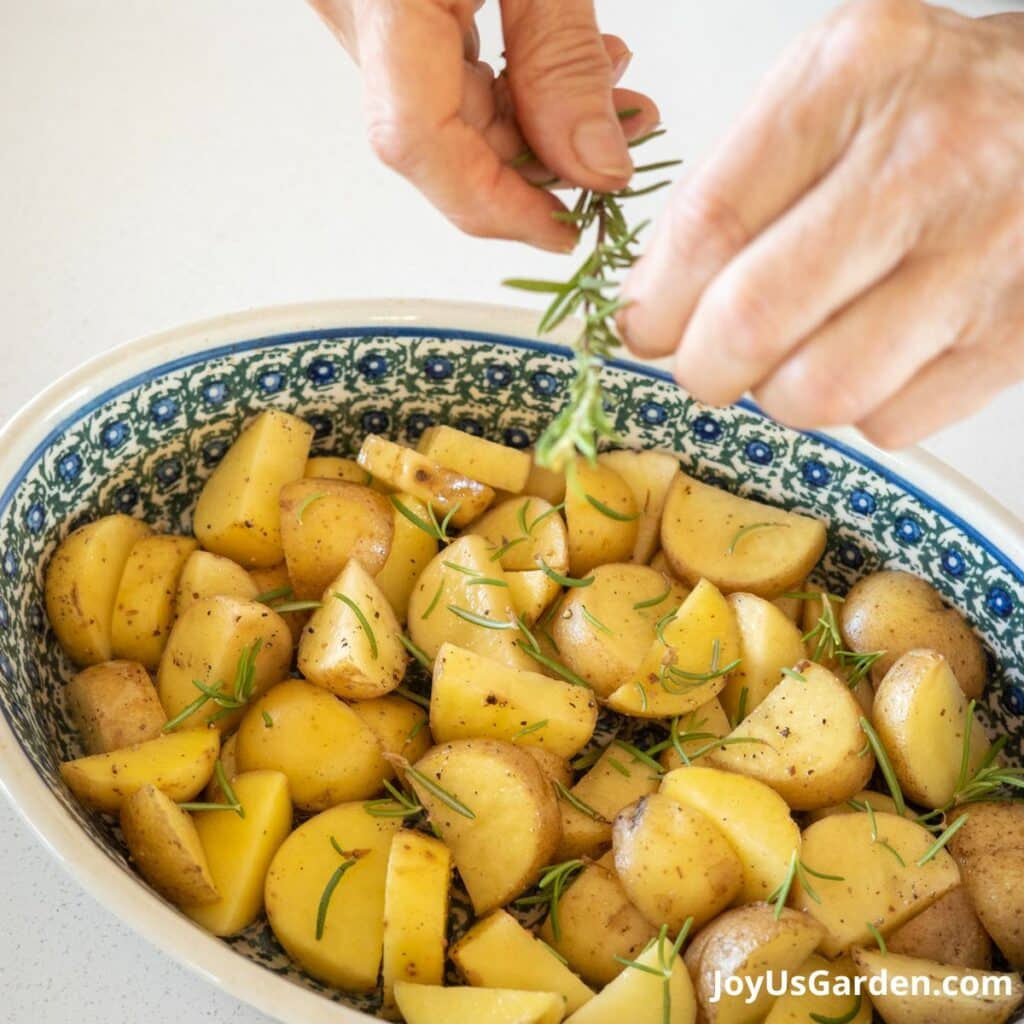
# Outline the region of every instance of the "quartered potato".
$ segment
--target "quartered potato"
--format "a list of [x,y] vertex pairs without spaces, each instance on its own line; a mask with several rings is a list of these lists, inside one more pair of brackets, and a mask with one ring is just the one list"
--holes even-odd
[[987,970],[992,965],[992,943],[976,913],[966,888],[959,885],[886,938],[887,949],[891,952],[944,964]]
[[577,458],[572,468],[565,496],[565,514],[568,531],[570,574],[582,578],[599,565],[611,562],[624,562],[630,559],[636,544],[640,511],[631,489],[619,474],[606,465],[591,465],[585,458]]
[[458,986],[444,987],[433,985],[399,982],[396,986],[397,1006],[407,1024],[539,1024],[558,1024],[564,1018],[565,999],[556,993],[531,992],[492,988],[480,989]]
[[531,461],[529,453],[490,441],[448,426],[429,426],[421,435],[417,445],[418,452],[440,465],[498,490],[516,494],[522,492],[530,475]]
[[167,718],[149,674],[142,665],[130,661],[111,661],[92,666],[78,673],[65,688],[65,695],[72,718],[82,737],[87,753],[94,754],[121,749],[159,736]]
[[399,506],[424,522],[428,521],[427,506],[409,494],[398,494],[393,496],[392,503],[395,509],[393,534],[390,549],[383,567],[378,570],[374,578],[378,586],[391,605],[397,619],[402,623],[406,621],[408,605],[413,588],[421,573],[438,552],[438,541],[399,511]]
[[206,551],[196,550],[187,558],[180,574],[175,602],[175,615],[180,616],[194,603],[206,597],[225,596],[253,601],[260,593],[260,589],[252,575],[241,566],[229,559]]
[[670,453],[651,451],[623,451],[604,452],[597,457],[598,464],[608,467],[619,475],[631,490],[640,515],[637,524],[637,533],[631,561],[647,565],[659,547],[662,515],[669,488],[680,471],[678,458]]

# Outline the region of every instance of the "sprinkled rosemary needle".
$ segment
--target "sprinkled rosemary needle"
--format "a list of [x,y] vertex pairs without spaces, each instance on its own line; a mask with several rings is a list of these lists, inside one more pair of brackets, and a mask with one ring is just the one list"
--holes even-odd
[[377,642],[374,632],[365,614],[356,602],[348,596],[336,591],[333,596],[350,608],[356,616],[369,644],[372,659],[377,661],[379,653]]

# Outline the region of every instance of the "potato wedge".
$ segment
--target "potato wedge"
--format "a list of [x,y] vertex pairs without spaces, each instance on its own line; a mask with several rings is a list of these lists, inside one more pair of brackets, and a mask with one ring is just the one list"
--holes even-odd
[[180,617],[191,605],[205,597],[226,596],[253,601],[260,593],[260,589],[253,577],[248,571],[230,559],[201,550],[192,553],[185,562],[179,578],[175,604],[175,614]]
[[[902,655],[884,676],[875,693],[873,723],[889,756],[903,791],[911,799],[929,808],[946,807],[952,800],[957,788],[968,723],[968,702],[945,657],[936,651],[914,650]],[[972,716],[967,778],[973,777],[991,746],[980,722]]]
[[663,769],[667,772],[691,763],[704,760],[712,748],[712,740],[717,737],[725,737],[732,729],[732,725],[717,697],[691,712],[681,720],[677,729],[679,744],[688,759],[685,763],[673,743],[659,754],[659,761]]
[[310,681],[344,698],[359,700],[383,696],[401,684],[408,662],[408,655],[400,640],[401,628],[390,605],[378,586],[357,560],[351,560],[326,590],[322,607],[316,610],[306,626],[299,644],[297,664],[300,672]]
[[[1024,985],[1017,974],[1002,975],[960,967],[940,965],[929,961],[870,949],[854,949],[853,958],[859,975],[868,980],[885,978],[885,983],[871,990],[874,1006],[888,1024],[929,1024],[934,1021],[944,1024],[1004,1024],[1024,999]],[[997,984],[1004,990],[999,994],[968,995],[967,980],[981,990],[982,983]],[[954,987],[955,995],[940,995],[943,986]]]
[[376,575],[384,566],[389,555],[395,529],[395,511],[388,499],[366,486],[335,480],[302,479],[283,486],[279,497],[282,544],[295,598],[301,600],[318,600],[350,560],[358,562],[370,576]]
[[670,488],[662,518],[661,545],[678,578],[694,586],[703,577],[725,592],[748,592],[770,600],[799,585],[822,556],[826,542],[825,525],[818,520],[734,495],[680,473]]
[[465,526],[480,515],[494,501],[494,490],[485,484],[442,466],[435,461],[413,450],[370,433],[364,439],[358,457],[359,464],[379,480],[400,492],[411,494],[421,501],[434,507],[439,516],[450,516],[451,524],[458,528]]
[[536,881],[542,867],[550,862],[559,840],[559,811],[553,790],[534,758],[516,746],[495,739],[457,740],[432,748],[407,775],[431,822],[452,851],[452,856],[478,915],[509,902]]
[[584,577],[597,566],[611,562],[627,562],[633,553],[639,530],[640,509],[630,487],[620,475],[606,465],[591,465],[586,459],[578,457],[573,468],[574,482],[566,489],[565,512],[569,543],[569,570],[573,576]]
[[[427,711],[411,701],[392,693],[383,697],[352,702],[349,706],[374,733],[380,746],[385,753],[403,757],[412,762],[418,760],[434,743],[429,727]],[[393,764],[386,762],[387,767],[386,778],[391,779],[395,772]]]
[[814,954],[804,964],[792,977],[791,987],[796,989],[798,977],[806,988],[802,993],[791,991],[777,998],[763,1024],[809,1024],[817,1020],[843,1020],[850,1024],[871,1024],[873,1018],[871,1003],[865,994],[859,996],[850,989],[850,994],[846,994],[841,979],[848,977],[839,967]]
[[219,898],[199,836],[191,816],[152,784],[137,789],[123,804],[120,814],[120,825],[132,861],[139,872],[156,891],[175,904],[211,904]]
[[682,586],[647,566],[622,563],[610,563],[596,567],[589,576],[593,581],[589,586],[570,589],[553,619],[551,629],[562,661],[603,696],[609,696],[622,685],[624,679],[635,677],[656,640],[656,624],[669,612],[682,604],[689,592]]
[[[847,800],[867,785],[874,771],[873,755],[860,756],[866,740],[859,722],[863,711],[846,684],[822,666],[802,661],[764,699],[725,739],[732,745],[713,748],[706,760],[715,767],[753,777],[775,789],[793,809],[808,810]],[[754,742],[735,742],[743,737]]]
[[530,746],[541,746],[567,758],[576,754],[590,741],[597,723],[598,708],[592,692],[581,686],[551,679],[538,673],[513,668],[446,642],[440,648],[434,666],[430,713],[431,732],[438,742],[487,737]]
[[566,525],[559,511],[549,502],[531,495],[508,498],[495,506],[469,526],[471,532],[484,538],[489,548],[489,558],[507,571],[535,571],[542,561],[558,573],[568,573],[569,561],[568,536]]
[[675,801],[707,815],[731,842],[743,866],[743,886],[737,898],[738,903],[764,900],[785,880],[793,855],[800,850],[800,832],[785,802],[776,792],[758,780],[709,767],[696,765],[678,769],[666,775],[661,784],[661,791]]
[[159,737],[167,718],[148,672],[138,663],[127,661],[111,661],[92,666],[78,673],[66,687],[65,694],[72,719],[81,734],[86,751],[90,754],[105,753]]
[[728,595],[727,600],[734,613],[739,633],[740,663],[729,675],[727,683],[718,697],[731,720],[737,720],[742,702],[746,715],[755,710],[781,680],[783,668],[791,668],[805,659],[802,633],[773,603],[751,594],[736,593]]
[[[314,978],[349,992],[370,992],[376,988],[382,958],[387,864],[392,841],[401,824],[397,819],[370,816],[361,803],[347,803],[326,810],[300,825],[281,845],[267,871],[265,891],[267,916],[274,934],[290,957]],[[327,901],[323,898],[328,887],[344,864],[350,862]],[[318,922],[322,929],[318,938]]]
[[[157,690],[164,708],[172,722],[202,695],[195,681],[233,698],[244,675],[252,680],[244,686],[251,700],[288,675],[291,663],[292,646],[290,633],[282,618],[264,604],[216,595],[196,602],[175,623],[163,654],[157,676]],[[221,707],[213,700],[208,700],[175,727],[197,727],[210,724],[220,731],[229,731],[241,719],[241,711]],[[245,671],[251,661],[251,674]]]
[[430,985],[443,984],[446,958],[449,902],[452,868],[451,855],[444,843],[416,831],[403,830],[393,834],[385,882],[384,922],[382,964],[383,1015],[392,1019],[396,1012],[395,986],[407,982]]
[[528,452],[506,446],[446,425],[434,425],[423,431],[417,445],[417,451],[441,466],[487,485],[496,490],[517,494],[525,488],[531,470],[531,458]]
[[872,667],[872,678],[877,684],[902,654],[915,649],[931,649],[945,656],[957,680],[968,699],[979,697],[984,689],[987,675],[984,651],[980,642],[959,610],[948,606],[935,588],[929,583],[907,572],[886,570],[872,574],[858,581],[850,591],[842,607],[841,628],[848,647],[856,652],[885,651]]
[[111,752],[91,755],[62,763],[59,768],[62,779],[78,799],[91,808],[110,814],[118,813],[127,799],[143,786],[152,785],[176,802],[192,800],[203,789],[213,772],[220,744],[218,733],[207,729],[186,729]]
[[[960,884],[960,873],[951,856],[943,849],[921,866],[918,862],[933,845],[935,837],[915,822],[882,812],[872,818],[866,814],[834,815],[813,823],[803,833],[801,861],[812,870],[842,878],[843,882],[813,877],[813,887],[820,903],[797,883],[791,897],[794,906],[806,911],[823,925],[827,932],[820,947],[825,956],[836,957],[855,946],[873,942],[870,924],[886,936]],[[877,841],[873,834],[873,825],[877,830]]]
[[111,626],[111,649],[116,658],[137,661],[152,672],[157,669],[176,614],[175,601],[184,564],[198,546],[194,538],[168,535],[156,535],[142,538],[133,546],[125,563],[115,603]]
[[890,952],[944,964],[987,970],[992,966],[992,943],[976,913],[966,888],[958,886],[892,933],[885,941]]
[[401,510],[406,510],[422,521],[428,521],[427,505],[408,494],[393,495],[392,503],[395,510],[393,535],[387,560],[374,577],[377,584],[391,605],[397,619],[402,623],[406,622],[409,600],[418,577],[438,552],[437,540],[409,519]]
[[247,568],[275,566],[284,559],[280,528],[279,493],[285,485],[302,478],[313,436],[313,427],[297,417],[277,410],[268,410],[259,414],[239,435],[202,488],[194,514],[194,532],[204,549],[227,557]]
[[594,994],[548,947],[503,910],[496,910],[478,922],[451,948],[451,959],[462,976],[472,986],[488,988],[503,988],[556,993],[564,998],[566,1011],[571,1013],[592,999]]
[[48,619],[62,647],[70,659],[78,666],[88,666],[112,660],[112,618],[122,574],[130,553],[136,542],[152,533],[151,528],[143,522],[124,515],[113,515],[99,519],[76,530],[61,542],[47,567],[45,585],[45,602]]
[[727,683],[729,675],[722,670],[739,659],[739,635],[734,613],[721,593],[708,581],[700,580],[670,620],[662,622],[655,639],[632,679],[615,690],[606,700],[609,707],[623,714],[639,717],[672,717],[685,714],[705,704],[718,695]]
[[312,456],[306,461],[303,477],[308,478],[337,480],[367,486],[373,485],[373,476],[354,460],[342,457],[330,456]]
[[613,829],[613,845],[616,872],[631,901],[653,926],[666,924],[674,935],[690,917],[694,927],[699,927],[730,905],[742,887],[743,868],[738,856],[726,837],[706,815],[676,802],[663,793],[653,793],[617,814]]
[[455,986],[447,987],[399,982],[396,988],[397,1005],[407,1024],[529,1024],[559,1024],[563,1017],[565,1005],[564,998],[556,993],[529,992],[490,988],[483,989]]

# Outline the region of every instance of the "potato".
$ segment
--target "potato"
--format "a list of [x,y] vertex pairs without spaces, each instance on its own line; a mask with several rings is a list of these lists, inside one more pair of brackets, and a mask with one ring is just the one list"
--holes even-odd
[[[945,966],[925,960],[869,949],[854,949],[853,956],[859,976],[870,981],[876,978],[883,983],[870,991],[877,1011],[888,1024],[1004,1024],[1024,999],[1024,985],[1017,974],[1003,975],[961,967]],[[969,995],[966,984],[970,979],[980,995]],[[1002,991],[981,988],[998,983]],[[955,994],[943,994],[944,986],[952,988]]]
[[886,944],[890,952],[946,964],[986,970],[992,966],[992,943],[976,913],[966,888],[959,886],[953,889],[927,909],[903,925],[888,937]]
[[[870,1000],[853,992],[851,984],[849,995],[843,992],[841,978],[848,977],[839,967],[815,955],[810,957],[792,977],[791,989],[796,988],[796,978],[801,978],[807,990],[801,993],[791,991],[779,997],[764,1020],[764,1024],[808,1024],[816,1020],[844,1020],[849,1024],[871,1024],[873,1018]],[[817,993],[815,989],[827,985],[827,991]]]
[[[908,798],[929,808],[946,807],[954,797],[958,784],[968,722],[968,702],[944,656],[934,651],[914,650],[902,655],[884,676],[875,693],[873,723],[889,756],[901,787]],[[990,745],[982,724],[972,717],[969,724],[971,730],[967,778],[972,777],[985,759]]]
[[558,782],[567,788],[572,786],[574,778],[574,772],[568,760],[554,753],[546,748],[534,746],[524,746],[523,749],[533,757],[540,767],[545,776],[552,782]]
[[314,429],[298,417],[276,410],[268,410],[259,414],[239,435],[202,488],[194,514],[194,533],[205,549],[232,559],[247,568],[257,567],[270,568],[284,559],[280,528],[279,493],[285,485],[302,478]]
[[[410,597],[408,613],[408,629],[411,639],[433,660],[442,644],[447,641],[512,667],[527,670],[536,669],[536,663],[518,645],[522,635],[515,625],[515,613],[508,588],[500,565],[491,560],[491,552],[484,538],[470,534],[458,539],[437,555],[420,575]],[[491,628],[478,625],[452,612],[452,606],[462,609],[471,616],[492,620],[502,628]],[[497,581],[484,584],[472,584],[474,578]]]
[[[457,740],[434,747],[409,772],[409,781],[431,820],[450,850],[477,915],[509,902],[534,883],[559,844],[559,808],[552,788],[534,758],[510,743],[490,739]],[[453,808],[452,799],[463,807],[461,811]]]
[[961,613],[945,604],[940,594],[926,581],[902,571],[880,571],[862,579],[849,591],[841,612],[841,630],[849,648],[858,652],[885,651],[872,667],[872,678],[878,683],[903,653],[916,649],[931,649],[945,656],[955,676],[968,699],[979,697],[985,688],[986,668],[984,651],[980,642]]
[[[282,562],[276,566],[265,569],[251,569],[250,574],[258,588],[257,596],[268,600],[263,595],[276,593],[284,595],[276,600],[283,602],[291,600],[293,594],[286,564]],[[297,611],[293,612],[278,613],[286,624],[292,637],[293,645],[297,646],[303,629],[311,616],[311,611]]]
[[[768,694],[760,705],[725,739],[732,745],[713,748],[706,757],[709,763],[719,768],[754,777],[775,789],[793,809],[808,810],[847,800],[867,785],[874,771],[874,755],[860,756],[866,740],[860,725],[862,710],[846,684],[822,666],[803,661]],[[745,737],[755,742],[734,742]]]
[[239,565],[227,558],[197,549],[187,558],[180,574],[175,602],[175,615],[180,616],[195,602],[205,597],[224,596],[253,600],[260,595],[260,589],[252,575]]
[[[772,603],[796,625],[800,625],[804,602],[800,598],[793,596],[787,596],[785,593],[773,599]],[[797,587],[795,592],[806,592],[810,587],[806,582]]]
[[663,769],[667,772],[705,758],[710,750],[709,744],[713,738],[726,736],[732,729],[732,725],[717,697],[693,711],[680,721],[678,728],[680,745],[690,762],[684,762],[674,744],[667,747],[659,756],[659,761]]
[[[347,803],[326,810],[300,825],[282,844],[269,867],[265,888],[267,917],[274,934],[289,956],[313,978],[347,992],[372,992],[376,987],[382,958],[386,875],[391,843],[401,824],[399,819],[370,816],[361,803]],[[323,911],[325,892],[347,862],[354,861],[341,876]],[[318,938],[318,921],[322,922],[322,935]]]
[[507,571],[504,576],[508,584],[513,608],[518,617],[523,618],[528,625],[532,625],[540,619],[548,608],[562,593],[561,586],[542,570],[531,570],[527,571]]
[[598,464],[610,468],[622,478],[630,489],[640,513],[636,539],[631,561],[646,565],[659,548],[661,519],[668,492],[673,481],[679,472],[679,460],[675,455],[665,452],[620,450],[600,454],[597,459]]
[[690,917],[697,928],[730,905],[742,886],[743,870],[740,860],[725,836],[706,815],[677,803],[661,792],[642,799],[619,813],[613,826],[613,845],[616,871],[628,897],[653,926],[666,924],[673,933],[678,932]]
[[59,767],[61,777],[75,796],[89,807],[110,814],[119,812],[125,801],[143,786],[153,785],[176,802],[192,800],[203,788],[212,775],[219,748],[219,735],[209,729],[187,729],[106,753],[95,754],[62,763]]
[[359,464],[379,480],[400,492],[411,494],[421,501],[434,507],[440,517],[451,516],[450,523],[460,529],[476,518],[491,504],[495,497],[493,489],[485,484],[442,466],[435,461],[409,448],[370,434],[365,437],[358,458]]
[[375,734],[356,712],[328,691],[302,680],[289,679],[273,687],[247,709],[237,732],[237,767],[242,772],[265,769],[280,771],[288,778],[290,796],[294,806],[303,811],[321,811],[340,803],[369,798],[379,791],[384,778],[391,775]]
[[396,988],[397,1005],[407,1024],[543,1024],[558,1024],[563,1019],[565,1000],[556,993],[528,992],[492,988],[482,989],[456,986],[447,987],[399,982]]
[[136,542],[152,533],[148,524],[124,515],[114,515],[102,518],[74,531],[59,545],[46,570],[45,601],[48,619],[65,653],[77,666],[88,666],[112,660],[112,619],[122,573],[130,553]]
[[459,972],[470,985],[488,988],[504,988],[556,993],[565,999],[565,1010],[571,1013],[593,998],[594,994],[548,947],[503,910],[497,910],[478,922],[452,947],[451,958]]
[[[651,766],[637,758],[614,740],[589,770],[570,790],[572,800],[564,797],[558,802],[561,819],[561,839],[557,855],[559,861],[585,856],[596,856],[612,843],[612,822],[621,809],[658,790],[659,778]],[[583,811],[576,803],[587,809]]]
[[137,790],[123,804],[120,815],[120,825],[132,861],[139,872],[156,891],[175,904],[211,904],[219,898],[195,825],[189,814],[153,785],[146,785]]
[[167,719],[150,676],[140,664],[128,661],[111,661],[92,666],[78,673],[66,687],[65,694],[73,722],[81,734],[86,751],[91,754],[105,753],[158,737]]
[[307,478],[336,480],[368,486],[373,485],[373,477],[355,461],[347,458],[330,456],[317,456],[308,458],[306,463],[303,476]]
[[613,981],[625,968],[614,958],[635,959],[654,938],[656,930],[630,901],[615,871],[613,855],[610,851],[598,861],[587,863],[563,892],[558,904],[557,914],[559,935],[556,939],[552,914],[548,915],[540,930],[540,937],[565,958],[572,969],[590,985],[601,987]]
[[809,824],[826,817],[837,814],[864,813],[863,807],[851,806],[855,803],[862,805],[869,804],[873,810],[894,814],[898,813],[895,801],[889,795],[869,790],[861,790],[848,800],[808,812],[806,819]]
[[537,673],[513,668],[446,642],[440,648],[434,666],[430,713],[431,732],[438,742],[486,737],[520,743],[524,746],[542,746],[564,757],[572,757],[590,742],[597,722],[598,708],[592,693],[584,687],[551,679]]
[[969,862],[978,856],[1000,848],[1024,849],[1024,802],[995,800],[970,804],[961,811],[967,815],[968,820],[951,839],[949,846],[950,851],[961,866],[967,867]]
[[620,713],[633,716],[663,718],[686,714],[716,697],[727,683],[729,677],[720,671],[739,658],[739,635],[734,614],[724,597],[711,583],[701,579],[684,601],[673,617],[665,622],[632,680],[622,685],[607,698],[607,705]]
[[528,452],[502,445],[448,426],[430,426],[422,433],[417,445],[417,451],[441,466],[487,485],[494,489],[516,494],[523,491],[529,478],[532,460]]
[[624,678],[635,677],[656,639],[656,625],[668,612],[682,604],[689,591],[648,566],[612,563],[596,567],[591,574],[593,583],[585,587],[571,588],[553,618],[551,630],[563,662],[592,686],[601,696],[609,696],[622,685]]
[[[566,1020],[567,1024],[690,1024],[697,1020],[697,1007],[691,979],[681,959],[677,955],[673,960],[669,939],[663,939],[652,943],[636,959],[638,967],[625,970],[598,995]],[[667,986],[664,978],[652,973],[668,966],[671,958],[670,973]]]
[[584,577],[594,568],[605,563],[629,561],[636,545],[639,528],[638,523],[641,513],[631,489],[623,478],[608,466],[592,465],[584,458],[578,456],[572,468],[571,482],[566,491],[565,510],[569,542],[569,569],[573,576]]
[[791,667],[806,659],[801,631],[773,604],[752,594],[734,593],[726,599],[734,613],[739,633],[740,663],[730,675],[719,699],[731,720],[738,720],[741,703],[749,715],[779,683],[783,668]]
[[[762,987],[757,998],[749,1002],[748,984],[789,972],[796,972],[818,946],[824,932],[820,924],[807,915],[785,908],[778,917],[770,904],[759,902],[731,910],[711,922],[695,937],[686,953],[685,961],[692,978],[703,1019],[709,1024],[752,1024],[763,1019],[772,1007],[775,997]],[[745,990],[739,995],[726,994],[724,986],[733,978],[741,979]]]
[[198,546],[194,538],[168,535],[142,537],[132,548],[124,566],[111,621],[111,649],[116,658],[137,661],[149,670],[156,670],[175,617],[175,602],[179,581],[184,564]]
[[491,564],[498,563],[504,570],[523,571],[536,570],[542,561],[558,573],[567,574],[569,566],[568,535],[566,525],[560,514],[549,502],[534,496],[522,496],[508,499],[495,506],[469,526],[469,531],[484,538],[488,545]]
[[748,592],[770,600],[800,584],[825,552],[826,526],[818,520],[731,494],[681,473],[670,488],[662,518],[661,545],[677,577],[692,585],[704,577],[725,592]]
[[[406,622],[409,600],[414,586],[421,573],[438,552],[437,540],[398,511],[395,504],[394,530],[388,557],[382,568],[375,574],[375,581],[391,605],[398,621],[402,623]],[[428,521],[427,506],[409,494],[398,494],[393,500],[422,520]]]
[[401,641],[401,628],[390,605],[378,586],[357,561],[352,559],[328,587],[322,607],[316,610],[304,629],[299,645],[297,662],[299,670],[308,680],[344,698],[359,700],[382,696],[401,685],[409,658]]
[[[428,726],[426,709],[398,695],[390,694],[383,697],[352,702],[349,706],[374,733],[380,746],[385,753],[402,756],[411,762],[418,760],[434,743]],[[394,776],[394,766],[386,761],[387,771],[385,777],[389,779]]]
[[743,867],[743,886],[737,898],[738,903],[765,900],[786,878],[793,855],[800,850],[800,831],[790,815],[789,808],[775,791],[755,779],[708,767],[696,765],[678,769],[666,775],[661,784],[661,791],[673,800],[707,815],[725,835],[736,851]]
[[820,947],[827,957],[835,957],[855,946],[873,941],[869,923],[885,936],[924,910],[960,883],[959,871],[951,856],[943,849],[922,866],[917,863],[933,845],[935,836],[913,821],[883,812],[873,815],[878,841],[872,835],[873,820],[866,813],[829,816],[810,825],[803,834],[801,860],[810,869],[844,879],[833,881],[812,876],[813,889],[820,902],[797,883],[790,898],[795,906],[808,912],[823,925],[827,933]]
[[300,600],[319,600],[328,586],[351,560],[357,562],[373,577],[387,562],[394,534],[395,511],[388,499],[368,487],[343,481],[304,479],[288,484],[282,488],[279,499],[282,546],[295,597]]
[[[157,689],[162,705],[172,721],[202,695],[194,680],[234,698],[240,680],[239,673],[252,660],[251,685],[247,686],[249,698],[255,698],[288,675],[291,663],[292,645],[289,630],[281,618],[264,604],[215,595],[195,602],[175,623],[163,654],[157,677]],[[222,708],[213,700],[207,700],[176,727],[196,727],[209,724],[221,731],[229,731],[240,719],[242,711]]]
[[525,493],[539,497],[554,505],[560,504],[564,501],[566,489],[566,478],[564,472],[550,469],[537,464],[535,452],[531,452],[531,468],[526,484],[523,489]]
[[440,985],[444,979],[447,943],[449,899],[452,868],[450,853],[444,843],[415,831],[403,830],[393,835],[388,859],[385,887],[383,946],[382,962],[383,1015],[391,1019],[396,1015],[395,986],[407,982]]

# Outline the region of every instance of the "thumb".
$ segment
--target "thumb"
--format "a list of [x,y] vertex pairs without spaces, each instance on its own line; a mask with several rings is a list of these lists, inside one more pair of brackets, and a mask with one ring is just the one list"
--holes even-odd
[[614,68],[596,22],[592,0],[503,0],[502,10],[509,83],[519,124],[526,139],[542,163],[563,179],[585,187],[606,191],[624,186],[632,173],[632,161],[613,101]]

